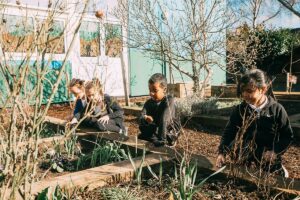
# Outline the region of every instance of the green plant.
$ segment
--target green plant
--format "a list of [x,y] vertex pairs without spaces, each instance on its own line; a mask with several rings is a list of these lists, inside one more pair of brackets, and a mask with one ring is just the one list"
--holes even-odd
[[177,100],[177,107],[176,111],[178,115],[182,118],[190,117],[194,115],[205,114],[209,113],[209,111],[218,109],[217,100],[219,100],[215,97],[211,97],[210,99],[204,99],[197,96],[190,96],[185,98]]
[[61,152],[61,148],[60,141],[58,140],[53,140],[52,143],[54,148],[55,154],[55,155],[59,155],[60,157],[62,150]]
[[47,197],[48,193],[49,187],[46,188],[39,193],[36,199],[39,200],[48,200],[48,195]]
[[58,165],[55,161],[51,166],[52,169],[59,173],[63,172],[64,170],[60,165],[59,167],[59,163]]
[[50,199],[55,200],[63,200],[68,199],[67,195],[65,193],[59,185],[58,184],[55,188],[54,192],[52,194],[52,198]]
[[147,150],[143,149],[143,153],[141,161],[139,166],[136,166],[136,164],[133,159],[129,151],[128,156],[128,157],[134,169],[136,181],[138,186],[138,190],[139,190],[142,182],[142,173],[145,157],[146,151]]
[[64,146],[67,153],[67,157],[70,158],[74,158],[76,145],[77,141],[77,137],[78,138],[76,135],[72,135],[71,138],[64,141]]
[[[54,192],[51,195],[51,199],[54,200],[61,200],[68,199],[66,194],[63,191],[59,185],[58,184],[55,188]],[[39,200],[48,200],[49,187],[46,188],[39,193],[36,199]]]
[[130,191],[129,192],[129,187],[123,188],[116,187],[114,188],[104,188],[100,190],[100,192],[102,195],[104,199],[109,200],[121,200],[119,199],[126,200],[136,200],[138,199],[134,193]]
[[102,164],[106,164],[112,162],[128,159],[128,157],[125,152],[125,150],[121,148],[121,145],[119,145],[114,142],[111,142],[108,141],[104,142],[99,143],[101,144],[96,143],[96,147],[95,147],[90,155],[83,155],[78,159],[77,166],[77,170],[84,167],[84,166],[88,162],[90,167],[94,167]]
[[178,188],[169,188],[175,200],[192,200],[197,191],[201,190],[200,189],[207,180],[211,177],[219,173],[224,170],[226,166],[223,167],[206,178],[201,181],[200,183],[196,184],[197,178],[197,166],[196,164],[192,164],[188,162],[183,158],[180,164],[179,169],[179,175],[175,166],[175,179],[178,184]]
[[159,184],[161,187],[162,183],[163,170],[162,165],[162,159],[160,156],[160,162],[159,171],[159,175],[157,176],[156,174],[148,164],[147,167],[149,171],[154,178],[159,181]]
[[40,138],[45,138],[52,137],[58,135],[64,135],[64,131],[62,129],[61,130],[59,126],[52,124],[46,122],[46,123],[43,124],[40,132]]

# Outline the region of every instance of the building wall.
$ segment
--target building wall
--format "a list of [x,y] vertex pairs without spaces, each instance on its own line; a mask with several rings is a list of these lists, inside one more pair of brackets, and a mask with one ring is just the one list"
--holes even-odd
[[[68,65],[71,70],[67,71],[67,75],[66,79],[77,78],[88,80],[96,77],[100,79],[104,86],[104,92],[114,96],[123,96],[124,94],[120,51],[116,51],[111,49],[107,49],[108,46],[118,45],[126,43],[125,37],[127,33],[120,25],[117,19],[109,14],[116,4],[117,0],[111,0],[101,1],[91,0],[89,5],[87,14],[82,23],[91,23],[84,28],[80,29],[79,33],[75,35],[74,45],[67,58]],[[74,34],[75,29],[78,24],[80,15],[78,14],[83,7],[83,4],[77,4],[77,7],[74,6],[77,0],[64,0],[65,6],[64,12],[56,16],[54,20],[59,21],[65,29],[64,38],[60,45],[61,50],[51,55],[46,53],[45,60],[49,59],[53,61],[61,62],[66,58],[67,52],[70,47]],[[16,1],[8,0],[4,10],[2,10],[3,14],[12,16],[12,18],[19,17],[23,18],[27,17],[32,21],[34,30],[38,20],[47,18],[47,12],[48,0],[43,0],[31,1],[27,0],[21,1],[21,5],[16,5]],[[121,48],[124,57],[125,69],[125,73],[128,81],[128,56],[126,48]],[[24,53],[13,52],[8,54],[12,55],[12,60],[17,61],[25,57]],[[104,16],[102,21],[95,17],[95,10],[100,10],[104,12]],[[116,30],[120,31],[120,40],[116,41],[114,34],[108,34],[108,32],[115,34]],[[59,102],[66,101],[66,97],[64,94],[61,99],[54,99],[54,102]],[[36,60],[37,53],[33,52],[31,59],[32,63]],[[66,87],[67,81],[65,85],[60,87]],[[93,25],[98,28],[92,28]]]
[[[90,0],[91,4],[88,7],[87,15],[84,19],[84,23],[90,23],[75,35],[74,45],[67,60],[71,68],[66,79],[77,78],[86,80],[90,80],[95,77],[99,78],[103,84],[105,93],[115,96],[124,96],[124,89],[120,56],[111,56],[107,55],[106,50],[108,43],[106,39],[106,30],[108,30],[105,24],[112,24],[116,26],[120,26],[120,22],[110,14],[110,13],[117,4],[117,0],[107,0],[103,1],[95,0]],[[125,66],[125,73],[129,92],[131,96],[135,96],[148,95],[148,88],[147,81],[152,74],[157,72],[164,73],[169,80],[171,76],[175,83],[186,82],[191,84],[191,79],[181,74],[175,70],[171,70],[160,61],[152,59],[144,52],[134,49],[130,49],[130,53],[127,48],[123,47],[123,55]],[[63,0],[66,4],[66,12],[61,13],[55,20],[63,24],[66,28],[63,41],[64,51],[53,55],[52,60],[59,62],[63,61],[69,48],[73,38],[74,32],[79,20],[78,9],[82,9],[82,5],[74,7],[76,0]],[[35,0],[37,1],[24,0],[20,1],[22,5],[16,5],[16,0],[8,0],[4,14],[11,14],[19,16],[26,16],[31,17],[33,21],[37,18],[45,18],[47,15],[48,0]],[[217,85],[225,83],[225,72],[218,66],[212,66],[213,70],[212,83],[210,84]],[[87,40],[84,46],[81,41],[97,32],[99,41],[93,41]],[[94,15],[97,10],[105,11],[103,20],[97,19]],[[127,31],[121,27],[123,37],[121,41],[126,45]],[[13,53],[13,59],[20,60],[24,55],[17,53]],[[66,100],[67,96],[62,96],[61,100],[57,99],[54,102],[61,102]],[[94,48],[99,48],[99,51],[87,51]],[[32,61],[36,60],[33,53]],[[221,60],[225,62],[225,58],[220,57]],[[46,59],[49,59],[50,55],[46,55]],[[187,69],[189,64],[185,64]],[[98,28],[92,27],[97,25]],[[201,74],[205,74],[204,70]],[[96,47],[92,45],[99,45]]]

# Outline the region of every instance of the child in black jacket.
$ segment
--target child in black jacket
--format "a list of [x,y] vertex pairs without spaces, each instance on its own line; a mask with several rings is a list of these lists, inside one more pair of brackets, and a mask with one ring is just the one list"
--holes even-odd
[[231,115],[222,136],[219,148],[219,153],[216,164],[219,168],[225,163],[225,154],[231,154],[231,158],[235,160],[239,160],[241,164],[249,165],[253,163],[259,166],[263,166],[264,170],[272,172],[277,171],[284,171],[286,176],[288,176],[287,172],[281,163],[281,155],[287,150],[293,139],[293,134],[289,120],[286,112],[282,105],[277,102],[271,97],[267,97],[266,94],[268,87],[268,82],[266,77],[261,70],[255,69],[247,72],[240,80],[238,87],[244,100],[241,104],[237,106]]
[[140,139],[149,141],[153,142],[155,146],[162,146],[165,144],[172,146],[174,145],[179,135],[180,131],[180,124],[175,116],[175,102],[173,97],[166,95],[167,87],[167,80],[161,73],[157,73],[152,75],[148,82],[149,90],[151,99],[147,100],[143,107],[140,119],[140,123],[139,127],[141,134],[137,137]]
[[82,122],[84,126],[94,127],[101,131],[107,131],[116,132],[121,134],[125,134],[124,120],[123,116],[124,112],[117,102],[112,100],[112,98],[108,95],[103,93],[101,85],[99,79],[95,79],[86,83],[85,87],[85,91],[87,102],[85,106],[79,109],[77,114],[73,116],[77,118],[78,123],[82,117],[86,118]]

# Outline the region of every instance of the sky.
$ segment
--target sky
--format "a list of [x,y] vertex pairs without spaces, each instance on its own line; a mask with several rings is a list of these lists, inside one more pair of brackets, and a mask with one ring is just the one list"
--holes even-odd
[[300,17],[297,16],[291,13],[282,13],[277,17],[273,19],[272,18],[268,24],[268,25],[276,27],[289,28],[300,28]]
[[[277,28],[300,28],[300,18],[281,5],[277,0],[263,0],[262,3],[258,19],[258,23],[263,21],[273,15],[277,12],[279,8],[281,8],[279,14],[275,17],[268,21],[264,24],[268,27]],[[240,18],[240,16],[241,15],[236,14],[242,12],[245,16],[251,16],[251,11],[252,13],[250,1],[251,2],[253,1],[251,0],[227,0],[228,5],[233,9],[237,16],[238,21],[236,26],[245,22],[245,18]]]
[[[300,18],[289,11],[285,8],[282,8],[280,13],[277,16],[266,23],[267,27],[284,28],[300,28]],[[117,0],[90,0],[90,5],[89,9],[90,13],[94,13],[95,11],[100,9],[106,11],[108,15],[109,13],[117,4]],[[258,21],[262,21],[270,16],[277,11],[281,4],[276,0],[263,0],[263,4],[260,15]],[[248,10],[244,10],[244,13],[251,11],[249,5],[250,0],[227,0],[227,2],[233,6],[236,11],[241,8],[245,8]],[[47,7],[49,0],[18,0],[21,4],[38,6],[43,7]],[[7,2],[12,3],[16,3],[16,0],[7,0]],[[243,23],[243,21],[239,19],[238,23]],[[60,1],[64,1],[64,0],[58,0]],[[59,1],[57,0],[53,0],[54,1]]]

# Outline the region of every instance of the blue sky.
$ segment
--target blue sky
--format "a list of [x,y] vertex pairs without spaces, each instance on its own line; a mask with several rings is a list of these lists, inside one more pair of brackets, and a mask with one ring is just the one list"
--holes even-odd
[[290,12],[288,13],[279,13],[281,14],[277,17],[273,19],[272,18],[268,24],[269,25],[274,27],[291,28],[300,28],[300,19],[299,17],[295,15]]
[[266,16],[269,10],[277,10],[280,6],[282,7],[279,14],[274,18],[270,20],[270,21],[266,24],[274,27],[291,28],[300,28],[300,18],[291,12],[287,9],[282,6],[276,1],[278,0],[265,0],[265,4],[262,11],[262,17],[267,17],[263,15],[265,14]]
[[[280,28],[299,28],[300,26],[300,18],[282,6],[281,5],[277,0],[262,0],[263,3],[262,3],[259,15],[257,22],[259,23],[263,21],[273,15],[281,8],[279,14],[275,17],[265,23],[267,27]],[[234,10],[237,15],[237,21],[238,19],[237,25],[238,27],[238,24],[242,24],[246,20],[245,18],[241,18],[237,13],[241,12],[242,11],[243,12],[245,16],[251,16],[251,12],[252,12],[250,4],[251,0],[228,0],[227,2],[229,3]]]
[[[270,27],[281,28],[279,27],[286,28],[300,28],[300,18],[297,16],[293,14],[285,8],[282,8],[280,14],[266,23],[267,26]],[[108,11],[108,15],[110,10],[111,11],[116,5],[117,7],[117,0],[90,0],[90,6],[89,10],[94,14],[95,10],[101,10]],[[262,21],[270,16],[277,11],[280,6],[280,2],[279,4],[277,0],[263,0],[264,3],[263,3],[261,11],[259,20],[257,21]],[[43,7],[47,7],[48,3],[48,0],[20,0],[21,4],[27,5],[25,4]],[[227,2],[232,2],[236,5],[234,5],[235,9],[239,9],[241,4],[243,8],[245,8],[245,4],[239,3],[237,2],[244,2],[242,1],[250,2],[250,0],[227,0]],[[14,3],[16,3],[16,0],[7,0],[7,2]],[[238,23],[243,23],[243,21],[239,19]],[[252,11],[246,7],[247,8],[246,12]],[[53,1],[57,1],[59,0],[55,0]]]

